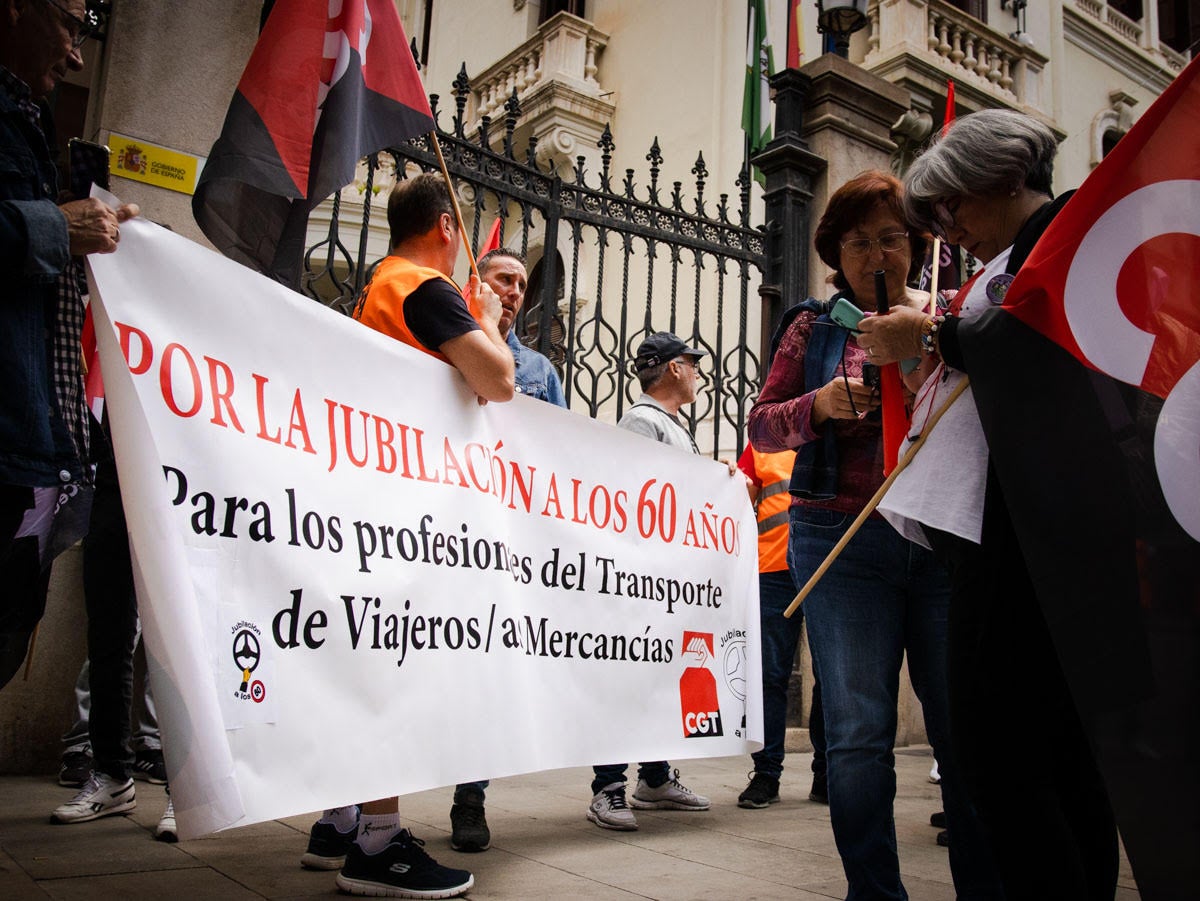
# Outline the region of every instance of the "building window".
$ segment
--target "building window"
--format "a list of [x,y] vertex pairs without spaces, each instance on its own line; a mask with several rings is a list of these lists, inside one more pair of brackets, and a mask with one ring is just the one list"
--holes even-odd
[[985,23],[987,22],[987,7],[986,0],[949,0],[950,4],[955,7]]
[[581,18],[585,18],[585,0],[543,0],[540,11],[539,24],[544,23],[557,13],[564,11]]
[[1103,133],[1101,145],[1103,157],[1106,157],[1115,147],[1119,140],[1123,137],[1124,133],[1115,129],[1109,129]]
[[1142,0],[1108,0],[1108,6],[1120,13],[1129,19],[1136,22],[1141,20],[1143,16],[1143,7]]
[[1200,0],[1158,0],[1159,37],[1162,43],[1181,53],[1188,53],[1200,40]]

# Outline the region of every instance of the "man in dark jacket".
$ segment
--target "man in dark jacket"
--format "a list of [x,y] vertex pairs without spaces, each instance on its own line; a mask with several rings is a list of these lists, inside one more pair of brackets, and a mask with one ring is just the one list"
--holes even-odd
[[23,660],[29,636],[43,612],[50,551],[50,534],[56,512],[90,480],[87,415],[81,386],[79,337],[84,314],[72,258],[116,250],[121,222],[139,213],[133,204],[114,210],[94,199],[57,204],[57,176],[37,105],[69,72],[83,69],[79,48],[97,24],[82,0],[0,0],[0,269],[5,275],[0,302],[0,582],[6,589],[0,608],[0,687],[8,682]]

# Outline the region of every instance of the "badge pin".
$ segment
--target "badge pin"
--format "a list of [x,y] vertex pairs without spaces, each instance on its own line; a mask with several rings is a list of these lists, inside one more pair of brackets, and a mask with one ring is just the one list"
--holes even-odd
[[989,302],[994,305],[999,305],[1003,303],[1009,288],[1014,279],[1014,275],[1007,273],[1000,273],[991,278],[988,282],[985,288],[985,294]]

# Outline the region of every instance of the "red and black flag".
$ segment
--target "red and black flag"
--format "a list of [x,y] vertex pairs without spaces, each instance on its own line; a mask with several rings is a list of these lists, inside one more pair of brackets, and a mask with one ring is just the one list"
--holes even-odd
[[1000,308],[983,315],[977,328],[958,330],[993,465],[1064,674],[1096,752],[1142,899],[1194,897],[1200,882],[1200,491],[1200,119],[1200,61],[1194,61],[1175,80],[1058,213],[1028,256]]
[[[934,281],[933,277],[934,265],[938,268],[937,289],[939,295],[943,290],[957,291],[961,284],[960,248],[937,240],[938,260],[934,261],[932,244],[926,255],[917,286],[921,290],[929,290]],[[951,79],[947,82],[946,105],[941,133],[943,136],[956,117],[955,82]],[[934,300],[936,305],[939,299]]]
[[220,137],[214,145],[193,197],[193,213],[202,231],[222,253],[292,287],[298,287],[308,214],[316,205],[352,180],[358,160],[371,153],[434,129],[431,111],[394,3],[390,0],[276,0],[233,97]]

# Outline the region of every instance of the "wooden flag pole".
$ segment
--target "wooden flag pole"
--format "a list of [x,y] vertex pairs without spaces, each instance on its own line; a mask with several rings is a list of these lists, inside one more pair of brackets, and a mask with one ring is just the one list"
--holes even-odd
[[40,625],[40,621],[34,628],[31,634],[27,650],[23,678],[23,682],[29,680],[34,657],[34,652],[37,641]]
[[844,548],[881,501],[899,474],[906,468],[925,441],[928,435],[945,412],[961,394],[969,384],[969,380],[965,377],[949,396],[941,407],[927,421],[920,434],[898,462],[896,467],[885,480],[820,566],[782,614],[789,618],[795,612],[840,554]]
[[429,133],[451,200],[459,230],[469,263],[471,272],[476,278],[480,279],[476,261],[467,237],[464,224],[458,204],[455,200],[454,187],[445,162],[435,129]]
[[940,270],[940,255],[942,242],[940,237],[935,236],[932,249],[932,258],[933,262],[931,275],[930,290],[930,298],[928,308],[928,316],[935,316],[937,313],[937,295]]

